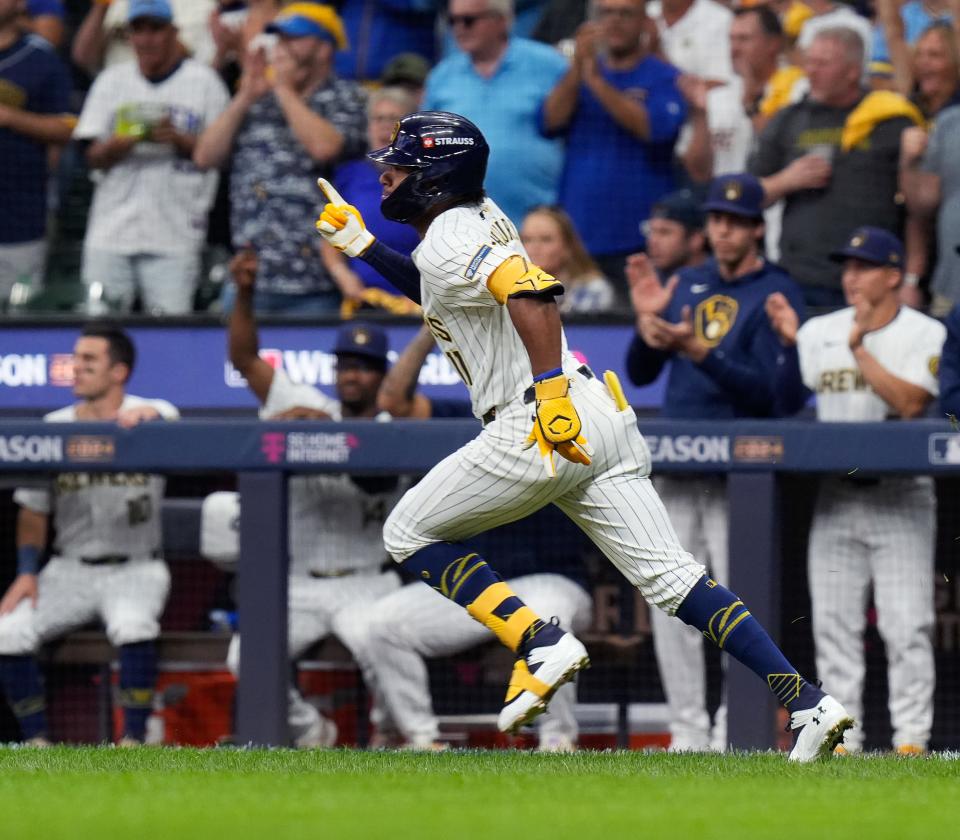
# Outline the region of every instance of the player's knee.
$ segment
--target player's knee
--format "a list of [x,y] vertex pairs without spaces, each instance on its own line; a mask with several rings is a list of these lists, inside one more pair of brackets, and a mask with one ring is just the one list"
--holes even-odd
[[391,513],[384,524],[383,533],[384,546],[388,554],[395,562],[400,563],[422,546],[413,530],[411,524],[414,520],[403,514],[401,507],[403,499],[400,504]]
[[332,623],[332,631],[351,652],[356,657],[363,656],[370,643],[370,635],[369,631],[371,620],[368,609],[354,609],[348,608],[338,612],[334,617]]
[[35,653],[39,645],[39,639],[34,622],[34,612],[29,603],[24,601],[12,612],[0,617],[0,655],[20,656]]
[[116,647],[128,644],[156,639],[159,635],[160,630],[159,623],[151,616],[128,614],[123,614],[112,617],[107,623],[106,634],[111,644]]

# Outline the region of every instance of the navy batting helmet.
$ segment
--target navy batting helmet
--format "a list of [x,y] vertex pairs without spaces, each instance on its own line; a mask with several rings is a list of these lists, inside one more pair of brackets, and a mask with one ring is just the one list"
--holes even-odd
[[489,148],[480,130],[466,118],[450,112],[429,111],[410,114],[398,122],[389,146],[372,152],[367,156],[374,162],[412,169],[411,173],[380,205],[385,218],[400,222],[410,222],[441,202],[482,192],[489,152]]

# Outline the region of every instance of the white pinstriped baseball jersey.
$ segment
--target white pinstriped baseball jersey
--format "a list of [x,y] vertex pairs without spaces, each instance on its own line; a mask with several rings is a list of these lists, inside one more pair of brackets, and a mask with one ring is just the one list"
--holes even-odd
[[[805,385],[816,393],[817,416],[820,421],[870,422],[887,419],[892,409],[866,384],[847,341],[854,324],[854,308],[848,307],[836,312],[810,319],[800,329],[797,340],[802,374]],[[880,329],[869,332],[863,337],[863,346],[889,372],[937,396],[938,392],[937,368],[946,330],[940,322],[908,307],[902,307],[892,321]]]
[[[386,559],[382,538],[382,524],[410,482],[402,478],[380,490],[361,488],[361,480],[346,474],[292,476],[289,483],[289,528],[291,571],[327,573],[379,568]],[[329,414],[333,420],[342,420],[340,403],[311,386],[293,383],[282,370],[274,373],[267,399],[260,411],[261,418],[269,418],[284,410],[298,406],[314,408]],[[390,421],[390,415],[383,411],[376,420]]]
[[[165,487],[164,476],[141,473],[76,473],[61,473],[53,478],[51,489],[20,488],[14,493],[14,500],[18,505],[42,514],[53,514],[56,533],[55,555],[73,558],[120,554],[136,557],[149,557],[161,549],[161,505]],[[177,409],[168,402],[126,395],[121,405],[121,410],[147,405],[154,407],[165,420],[174,420],[179,417]],[[47,414],[43,419],[47,422],[76,422],[76,407],[72,405]]]
[[[533,379],[527,352],[513,324],[507,307],[500,304],[486,286],[488,278],[507,258],[518,253],[527,257],[515,226],[492,200],[486,198],[482,203],[460,205],[444,212],[431,224],[424,239],[412,255],[421,276],[421,291],[424,319],[441,348],[467,385],[471,395],[473,413],[479,418],[491,408],[503,406],[525,390]],[[568,352],[565,335],[562,346],[565,369],[573,370],[577,364]]]

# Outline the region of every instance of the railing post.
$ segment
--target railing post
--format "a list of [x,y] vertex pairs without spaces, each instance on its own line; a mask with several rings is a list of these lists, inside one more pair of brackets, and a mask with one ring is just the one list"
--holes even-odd
[[287,639],[287,588],[288,572],[287,475],[280,471],[238,473],[238,486],[241,497],[240,552],[237,582],[237,605],[242,642],[237,697],[236,732],[239,743],[260,746],[288,746],[290,739],[287,722],[287,687],[290,676]]
[[[730,472],[728,479],[730,586],[777,642],[780,634],[780,588],[779,489],[777,474],[771,470],[767,472]],[[763,680],[737,661],[731,661],[727,671],[728,741],[735,749],[768,749],[776,746],[777,703]]]

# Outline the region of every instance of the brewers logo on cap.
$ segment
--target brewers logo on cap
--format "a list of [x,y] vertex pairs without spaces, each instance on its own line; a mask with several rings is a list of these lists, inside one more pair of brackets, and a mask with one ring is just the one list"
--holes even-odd
[[900,260],[900,256],[895,252],[891,251],[889,255],[888,260],[891,264],[895,265],[899,264]]
[[353,330],[352,339],[355,344],[359,346],[363,346],[369,343],[370,339],[370,334],[364,327],[358,327]]
[[389,143],[388,145],[392,145],[395,141],[398,135],[400,128],[400,123],[398,120],[394,125],[392,131]]
[[850,246],[855,248],[859,248],[864,244],[866,240],[866,236],[858,234],[853,236],[850,242]]
[[742,186],[738,181],[730,180],[724,186],[724,198],[728,201],[736,201],[742,196]]

